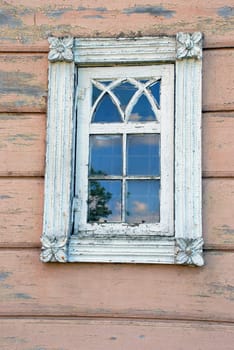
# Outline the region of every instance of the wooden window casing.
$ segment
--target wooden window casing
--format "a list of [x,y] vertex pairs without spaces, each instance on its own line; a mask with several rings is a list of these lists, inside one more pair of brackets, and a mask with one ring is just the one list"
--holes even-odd
[[[124,39],[94,39],[50,38],[49,67],[49,91],[47,125],[47,145],[44,216],[41,261],[77,262],[85,261],[92,262],[159,263],[203,265],[202,251],[201,188],[201,62],[202,52],[201,45],[202,37],[201,33],[178,33],[176,37],[165,37]],[[161,160],[161,188],[160,223],[132,225],[109,223],[87,223],[87,179],[88,141],[89,133],[112,133],[111,127],[89,125],[89,117],[91,108],[89,104],[90,96],[88,82],[92,78],[144,76],[149,78],[156,75],[162,79],[162,99],[166,105],[162,107],[160,124],[154,127],[161,129],[162,145],[160,154]],[[141,133],[149,132],[149,123],[141,128]],[[134,122],[129,128],[136,131]],[[84,181],[78,177],[84,177]]]

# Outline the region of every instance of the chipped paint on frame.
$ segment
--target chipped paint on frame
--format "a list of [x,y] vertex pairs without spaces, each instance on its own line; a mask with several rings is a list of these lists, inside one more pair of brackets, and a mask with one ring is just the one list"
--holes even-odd
[[[175,165],[175,238],[155,237],[153,241],[147,237],[136,237],[132,240],[126,237],[98,237],[86,235],[82,241],[75,235],[70,236],[73,218],[72,207],[72,194],[71,190],[73,166],[71,157],[73,144],[73,121],[68,124],[68,128],[64,132],[64,120],[73,120],[72,108],[73,85],[68,85],[74,78],[74,62],[50,63],[50,84],[56,92],[49,93],[47,151],[47,162],[45,196],[44,229],[42,239],[43,246],[42,255],[42,261],[96,261],[103,262],[180,263],[176,260],[177,252],[175,245],[175,240],[200,239],[202,234],[201,225],[201,103],[201,60],[190,59],[190,54],[176,58],[176,42],[174,38],[166,37],[157,38],[113,39],[75,39],[74,56],[75,63],[85,65],[116,62],[135,63],[136,57],[138,61],[151,62],[158,62],[173,61],[176,66],[176,90]],[[196,41],[200,33],[190,34],[180,32],[180,36],[192,38]],[[53,103],[57,95],[61,96],[59,103]],[[63,98],[60,91],[66,91],[67,100]],[[140,49],[142,45],[150,47],[148,51]],[[63,260],[60,259],[60,246],[62,250]],[[61,115],[60,119],[54,119],[54,115]],[[189,112],[189,116],[184,124],[184,118]],[[125,51],[119,49],[123,47],[128,47]],[[63,214],[66,207],[66,216]],[[62,165],[64,159],[68,160]],[[63,185],[66,178],[66,186]],[[52,144],[52,133],[54,140]],[[184,213],[182,218],[180,212]],[[181,89],[182,85],[186,90]],[[155,48],[160,47],[160,51]],[[64,140],[61,144],[60,140]]]

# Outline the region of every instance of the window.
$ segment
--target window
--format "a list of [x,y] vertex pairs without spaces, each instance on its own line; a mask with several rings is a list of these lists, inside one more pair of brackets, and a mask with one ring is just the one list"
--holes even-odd
[[[78,234],[86,231],[108,235],[109,230],[115,231],[117,235],[131,235],[154,234],[173,235],[173,152],[174,114],[173,110],[174,88],[174,66],[169,64],[154,66],[126,67],[79,68],[78,96],[82,91],[82,98],[78,101],[77,124],[77,145],[75,194],[80,202],[80,208],[75,217],[75,230]],[[159,151],[164,148],[164,152]]]
[[175,37],[120,39],[92,39],[50,38],[49,100],[48,104],[47,155],[45,186],[44,224],[42,239],[42,261],[76,262],[81,261],[102,262],[168,263],[203,265],[201,227],[201,33],[188,34],[180,33]]

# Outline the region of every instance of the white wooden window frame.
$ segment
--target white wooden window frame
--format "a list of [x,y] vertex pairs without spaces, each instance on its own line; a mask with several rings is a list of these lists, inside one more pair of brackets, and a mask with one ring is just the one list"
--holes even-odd
[[[174,65],[170,64],[165,65],[145,66],[140,66],[136,67],[132,66],[125,67],[121,66],[115,67],[96,67],[82,68],[78,69],[79,79],[77,94],[78,103],[77,122],[78,126],[77,130],[76,161],[76,179],[75,194],[79,203],[79,210],[75,214],[74,234],[79,233],[79,237],[86,232],[89,237],[94,234],[100,236],[108,238],[109,234],[115,235],[119,238],[121,235],[142,237],[148,235],[174,236],[174,210],[173,206],[174,198],[173,192],[174,174],[173,168],[174,138]],[[160,196],[160,222],[152,224],[144,224],[134,225],[119,223],[87,223],[87,216],[88,169],[87,165],[89,161],[89,134],[120,134],[126,137],[127,134],[145,134],[149,134],[156,133],[161,135],[160,140],[161,155]],[[161,88],[161,97],[160,108],[155,111],[159,121],[154,121],[145,123],[135,122],[107,123],[91,123],[92,110],[96,108],[91,106],[92,80],[101,79],[105,80],[112,79],[116,81],[127,78],[139,78],[143,77],[156,80],[160,80]]]
[[[201,176],[201,79],[202,57],[202,34],[197,32],[192,34],[186,33],[179,33],[174,37],[146,37],[129,39],[125,38],[116,39],[104,38],[100,39],[94,38],[89,39],[81,38],[49,38],[50,48],[49,57],[49,78],[47,128],[47,141],[44,212],[41,260],[45,262],[110,262],[183,264],[200,266],[204,264],[202,253],[203,240],[202,235]],[[151,235],[144,231],[140,234],[127,234],[118,236],[114,231],[107,234],[92,234],[76,235],[74,228],[74,217],[76,212],[80,210],[80,203],[74,192],[75,170],[76,116],[76,101],[82,98],[82,91],[78,89],[76,94],[76,74],[77,68],[86,68],[96,66],[135,65],[136,71],[138,65],[174,64],[175,68],[174,137],[174,155],[168,155],[174,159],[174,185],[173,200],[174,208],[173,237],[161,234]]]

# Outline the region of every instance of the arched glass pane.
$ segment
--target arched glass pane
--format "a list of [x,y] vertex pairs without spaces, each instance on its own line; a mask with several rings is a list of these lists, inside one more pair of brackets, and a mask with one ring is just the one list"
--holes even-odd
[[103,175],[122,175],[122,135],[90,135],[90,149],[89,174],[90,176]]
[[127,175],[158,176],[160,175],[160,153],[159,149],[160,143],[160,134],[146,134],[144,135],[127,135],[127,153],[126,157],[127,161]]
[[156,117],[151,105],[147,97],[143,94],[142,94],[133,108],[131,113],[129,117],[129,121],[131,122],[135,122],[139,121],[140,122],[155,121],[156,119]]
[[137,90],[137,88],[133,85],[127,81],[125,81],[123,82],[112,90],[112,92],[116,95],[120,102],[121,107],[123,111],[125,110],[130,100],[134,94]]
[[155,223],[160,221],[160,180],[129,180],[126,184],[126,222],[131,224],[146,223]]
[[121,222],[121,181],[117,180],[90,180],[89,183],[88,211],[88,222]]
[[148,89],[149,89],[155,100],[159,108],[160,108],[160,93],[161,83],[162,82],[158,81],[154,83],[147,88]]
[[106,86],[107,86],[111,83],[113,82],[110,80],[103,80],[105,81],[101,80],[100,79],[100,83]]
[[102,90],[98,89],[95,85],[93,85],[92,90],[92,105],[93,105],[99,96],[101,94]]
[[99,102],[94,112],[92,120],[93,123],[107,123],[122,122],[120,114],[116,106],[113,102],[109,94],[105,93],[101,100]]

